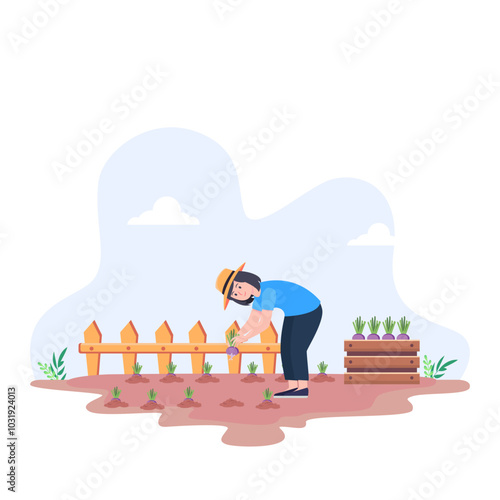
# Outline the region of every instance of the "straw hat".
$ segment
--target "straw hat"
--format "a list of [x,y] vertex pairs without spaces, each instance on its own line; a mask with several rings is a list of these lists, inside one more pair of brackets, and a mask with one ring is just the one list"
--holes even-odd
[[216,282],[216,289],[222,293],[224,298],[223,305],[225,311],[229,302],[228,294],[232,284],[238,272],[240,272],[244,268],[245,264],[244,262],[239,268],[235,270],[225,269],[218,275]]

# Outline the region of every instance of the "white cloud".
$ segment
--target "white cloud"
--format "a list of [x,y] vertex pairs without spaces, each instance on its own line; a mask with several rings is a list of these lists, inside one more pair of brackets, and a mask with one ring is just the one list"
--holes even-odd
[[371,226],[366,234],[361,235],[355,239],[349,241],[347,246],[394,246],[394,236],[391,235],[389,228],[385,224],[381,223],[376,223]]
[[195,217],[191,216],[183,212],[179,203],[175,198],[167,196],[160,198],[154,203],[153,209],[143,212],[140,216],[131,218],[127,224],[130,225],[199,225],[199,220]]

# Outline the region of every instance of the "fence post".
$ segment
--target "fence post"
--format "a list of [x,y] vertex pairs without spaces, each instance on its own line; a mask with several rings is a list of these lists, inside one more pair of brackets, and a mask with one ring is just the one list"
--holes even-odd
[[[121,334],[121,343],[138,343],[138,334],[131,320],[129,323],[122,329]],[[133,366],[137,360],[137,353],[124,353],[123,355],[124,374],[133,374]],[[130,346],[126,349],[130,350]]]
[[[189,332],[189,343],[206,343],[206,333],[200,321],[199,320]],[[203,366],[205,362],[205,356],[204,352],[199,354],[191,354],[192,370],[194,374],[199,374],[203,373]],[[195,350],[199,349],[195,346]]]
[[[265,374],[274,374],[276,367],[276,354],[271,353],[269,354],[262,354],[264,371]],[[261,343],[276,343],[278,339],[278,335],[276,331],[272,322],[271,322],[268,328],[260,334]]]
[[[227,356],[228,362],[228,369],[230,374],[241,374],[241,353],[235,356],[231,360],[229,355]],[[234,321],[228,329],[226,330],[225,335],[227,336],[232,329],[235,329],[237,333],[240,330],[237,321]],[[227,337],[225,337],[226,343],[227,341]]]
[[[167,322],[165,320],[156,331],[156,343],[172,343],[173,339],[173,334]],[[157,355],[158,359],[159,374],[168,374],[167,366],[171,361],[172,357],[172,353],[160,353]],[[165,345],[160,349],[165,350]]]
[[[102,336],[100,331],[95,321],[94,320],[84,332],[84,339],[85,343],[101,343]],[[88,375],[90,376],[95,375],[99,375],[100,367],[100,353],[87,353],[86,356]]]

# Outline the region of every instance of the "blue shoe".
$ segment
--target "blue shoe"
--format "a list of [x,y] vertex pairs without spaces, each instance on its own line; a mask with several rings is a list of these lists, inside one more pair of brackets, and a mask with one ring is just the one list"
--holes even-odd
[[308,396],[308,389],[306,388],[307,389],[302,389],[300,390],[296,389],[292,389],[274,394],[274,398],[307,398]]

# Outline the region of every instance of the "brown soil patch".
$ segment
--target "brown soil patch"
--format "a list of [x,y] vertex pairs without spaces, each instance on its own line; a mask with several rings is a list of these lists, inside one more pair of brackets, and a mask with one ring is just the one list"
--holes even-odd
[[318,383],[325,382],[334,382],[335,380],[335,378],[324,373],[320,373],[310,380],[313,382],[320,382]]
[[287,381],[284,376],[283,374],[281,375],[274,380],[277,382],[283,383],[287,382]]
[[279,409],[280,407],[280,405],[272,402],[270,401],[263,401],[263,402],[256,406],[256,408],[265,410],[268,409]]
[[201,403],[194,401],[191,399],[185,399],[185,400],[178,404],[177,405],[178,407],[183,408],[201,407]]
[[256,375],[248,374],[250,375],[248,375],[241,379],[241,382],[245,383],[264,382],[265,380],[264,378]]
[[202,383],[217,383],[220,381],[219,378],[218,378],[211,375],[205,374],[200,377],[194,380],[197,382]]
[[142,383],[149,383],[149,379],[145,377],[138,375],[133,375],[133,376],[125,380],[125,382],[133,384]]
[[220,402],[220,406],[225,407],[236,407],[234,406],[240,407],[244,406],[244,403],[240,401],[238,401],[232,398],[230,398],[221,403]]
[[164,409],[165,408],[164,405],[159,404],[154,401],[148,401],[148,402],[140,407],[141,409],[146,410]]
[[128,403],[121,401],[118,399],[112,399],[112,400],[105,404],[104,406],[108,407],[109,408],[128,407],[129,406]]
[[174,383],[183,382],[184,380],[183,378],[170,374],[160,379],[160,382],[167,383]]

